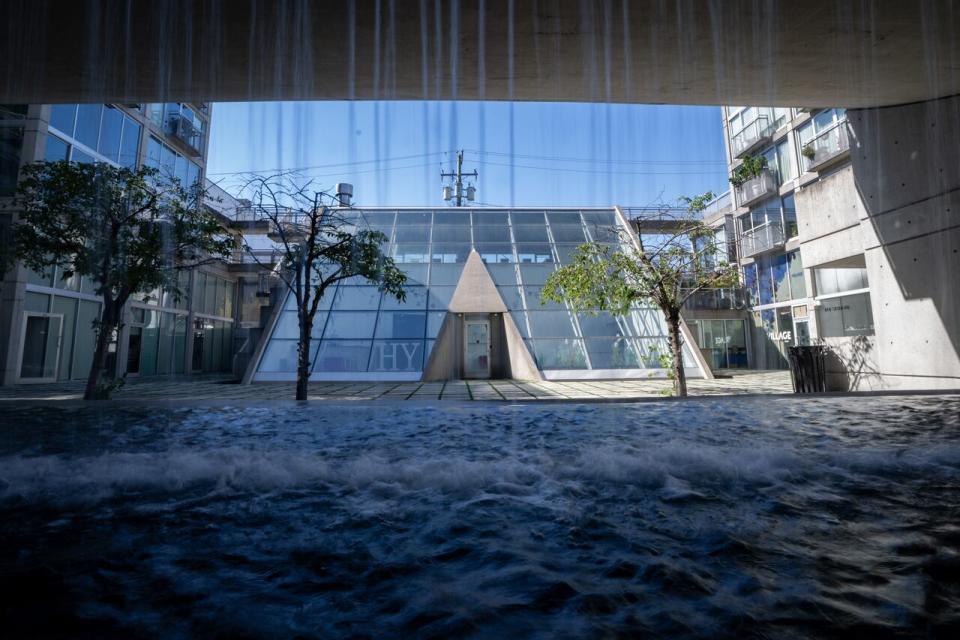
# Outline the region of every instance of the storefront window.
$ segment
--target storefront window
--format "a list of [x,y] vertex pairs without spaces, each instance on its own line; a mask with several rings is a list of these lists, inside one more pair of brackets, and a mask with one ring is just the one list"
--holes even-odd
[[818,311],[820,333],[821,337],[844,337],[875,334],[869,293],[831,297],[822,301]]

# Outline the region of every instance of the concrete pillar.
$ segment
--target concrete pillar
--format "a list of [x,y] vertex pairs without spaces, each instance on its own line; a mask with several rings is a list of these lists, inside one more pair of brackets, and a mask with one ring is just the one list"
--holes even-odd
[[884,389],[960,389],[960,183],[960,97],[954,97],[894,107],[849,110],[853,179],[862,203],[860,226],[875,323],[876,363]]

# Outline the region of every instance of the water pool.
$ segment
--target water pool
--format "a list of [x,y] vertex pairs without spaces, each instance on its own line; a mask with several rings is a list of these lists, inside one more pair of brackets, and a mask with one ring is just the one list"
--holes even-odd
[[224,406],[151,404],[70,405],[8,404],[0,406],[0,607],[5,633],[81,637],[364,637],[409,636],[591,637],[624,635],[778,637],[947,635],[960,625],[960,398],[953,396],[726,399],[631,404],[463,405],[274,403]]

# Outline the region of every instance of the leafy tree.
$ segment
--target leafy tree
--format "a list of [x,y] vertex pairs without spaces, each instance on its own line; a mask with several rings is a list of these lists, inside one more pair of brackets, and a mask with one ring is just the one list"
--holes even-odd
[[18,260],[31,269],[42,272],[58,266],[66,279],[75,274],[92,279],[95,293],[104,299],[97,325],[94,355],[84,394],[85,399],[106,399],[116,384],[110,371],[104,380],[110,342],[122,324],[122,309],[131,296],[160,288],[180,296],[177,273],[229,255],[234,245],[216,218],[202,207],[204,192],[199,184],[184,189],[176,178],[164,179],[150,166],[132,170],[102,163],[38,162],[23,168],[13,204],[16,218],[10,246],[4,257],[7,264]]
[[[266,222],[279,255],[277,274],[284,287],[296,301],[299,333],[296,400],[306,400],[310,375],[312,331],[317,310],[329,287],[343,280],[359,277],[378,285],[379,290],[393,296],[399,301],[405,300],[406,276],[382,250],[382,245],[389,240],[383,232],[357,227],[351,211],[329,207],[338,203],[335,197],[326,192],[313,190],[313,181],[301,181],[292,172],[266,176],[250,176],[242,190],[249,197],[254,218]],[[244,247],[255,262],[266,268],[273,268],[272,259],[264,260],[263,253],[245,242]]]
[[[700,214],[714,195],[708,192],[694,198],[681,198],[680,207],[663,205],[650,219],[655,219],[659,228],[669,230],[648,236],[645,232],[624,240],[623,245],[633,248],[617,250],[597,243],[585,243],[575,250],[572,262],[549,276],[541,294],[544,301],[566,302],[576,310],[588,313],[608,312],[614,315],[626,315],[636,303],[653,304],[663,313],[668,326],[670,349],[669,359],[676,396],[687,396],[687,391],[682,352],[681,310],[687,299],[702,289],[734,286],[738,280],[736,268],[717,256],[725,253],[726,247],[718,246],[713,232],[702,220]],[[645,220],[641,218],[639,224],[643,230]]]

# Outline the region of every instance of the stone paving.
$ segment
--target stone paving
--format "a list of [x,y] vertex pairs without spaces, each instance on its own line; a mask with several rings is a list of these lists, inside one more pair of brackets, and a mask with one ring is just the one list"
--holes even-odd
[[[668,379],[646,380],[523,381],[513,380],[426,382],[315,382],[310,384],[309,398],[317,400],[360,401],[532,401],[576,400],[583,401],[646,399],[665,397],[672,384]],[[295,385],[291,382],[255,383],[251,385],[236,384],[231,378],[218,376],[198,376],[187,378],[157,378],[132,379],[114,395],[114,399],[171,401],[188,400],[247,400],[252,401],[293,399]],[[793,393],[788,371],[729,371],[712,380],[688,380],[688,391],[691,396],[710,396],[756,394],[784,394]],[[25,400],[76,400],[82,398],[83,382],[0,387],[0,401]]]

